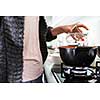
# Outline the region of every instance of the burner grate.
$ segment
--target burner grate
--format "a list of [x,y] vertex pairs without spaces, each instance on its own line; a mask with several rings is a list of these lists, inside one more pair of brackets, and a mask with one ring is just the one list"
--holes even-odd
[[79,67],[71,66],[67,66],[63,63],[62,62],[60,66],[60,64],[58,65],[54,65],[51,71],[52,71],[53,74],[58,83],[59,83],[59,81],[60,79],[60,82],[65,83],[100,83],[100,66],[96,65],[96,67],[89,66],[85,67]]

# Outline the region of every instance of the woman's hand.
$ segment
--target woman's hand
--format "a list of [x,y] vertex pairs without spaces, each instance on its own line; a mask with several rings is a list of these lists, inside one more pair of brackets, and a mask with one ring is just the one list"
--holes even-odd
[[73,39],[77,40],[82,39],[83,36],[84,38],[84,34],[83,34],[81,29],[79,28],[83,28],[87,30],[89,29],[85,26],[86,25],[79,23],[75,23],[77,24],[67,25],[66,25],[54,28],[53,30],[52,28],[52,33],[54,36],[62,33],[69,33],[72,37]]
[[[77,41],[81,39],[82,39],[83,36],[84,38],[84,34],[83,34],[81,29],[79,28],[83,28],[87,30],[89,29],[85,26],[86,25],[79,23],[78,23],[71,25],[67,26],[67,28],[69,27],[69,33],[72,37],[73,39]],[[63,29],[66,30],[65,28]],[[64,28],[65,27],[66,27],[65,25]]]

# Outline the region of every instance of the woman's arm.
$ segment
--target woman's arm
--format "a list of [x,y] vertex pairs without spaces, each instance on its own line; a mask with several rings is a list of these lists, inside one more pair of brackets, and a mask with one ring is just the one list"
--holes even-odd
[[[82,30],[80,28],[84,28],[84,29],[88,30],[88,28],[84,25],[80,23],[72,24],[72,25],[64,25],[64,26],[59,26],[59,27],[53,28],[51,29],[51,34],[52,34],[52,36],[56,36],[63,33],[67,33],[68,34],[69,33],[70,34],[70,33],[73,33],[73,34],[71,34],[72,38],[76,40],[81,39],[85,35],[82,33]],[[74,34],[75,33],[75,34]],[[76,34],[77,33],[77,34]]]

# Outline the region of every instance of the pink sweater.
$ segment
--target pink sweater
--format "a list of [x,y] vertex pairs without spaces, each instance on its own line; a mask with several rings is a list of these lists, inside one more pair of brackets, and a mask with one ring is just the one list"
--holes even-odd
[[38,34],[39,30],[39,17],[37,16],[27,16],[26,18],[25,16],[25,20],[24,33],[24,46],[23,57],[24,61],[23,76],[23,81],[26,81],[33,80],[39,77],[43,72],[42,58],[40,50],[39,37],[39,32]]

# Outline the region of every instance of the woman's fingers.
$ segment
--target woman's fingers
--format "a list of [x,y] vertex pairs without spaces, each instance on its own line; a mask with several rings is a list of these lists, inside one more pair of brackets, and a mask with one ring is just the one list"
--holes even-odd
[[76,33],[72,33],[70,34],[73,39],[77,41],[78,41],[84,37],[83,33],[77,32]]
[[75,34],[71,35],[72,38],[76,41],[77,41],[77,37],[76,39],[74,35]]
[[70,35],[75,41],[80,41],[78,40],[83,39],[84,35],[81,29],[79,28],[83,28],[87,30],[88,30],[87,26],[83,25],[85,24],[78,23],[76,23],[72,25],[69,25],[69,28],[67,27],[69,29]]
[[82,33],[82,30],[78,28],[77,27],[77,31],[80,33]]
[[88,27],[83,24],[78,23],[77,26],[79,29],[81,27],[87,30],[89,30]]
[[84,37],[80,34],[76,34],[76,36],[77,40],[83,39],[81,38]]
[[[79,41],[81,39],[84,37],[84,33],[83,35],[82,30],[77,27],[72,31],[75,32],[74,37],[73,39]],[[74,38],[75,38],[76,39],[74,39]]]

